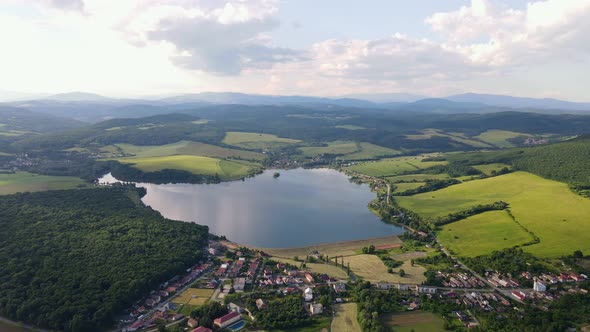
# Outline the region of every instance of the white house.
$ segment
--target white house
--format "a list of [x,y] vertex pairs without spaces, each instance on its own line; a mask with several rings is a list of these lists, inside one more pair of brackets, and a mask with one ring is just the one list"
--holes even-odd
[[313,293],[312,289],[308,287],[308,288],[305,289],[304,294],[304,298],[306,302],[309,302],[313,300]]
[[323,313],[323,305],[318,303],[316,304],[310,304],[309,307],[310,312],[312,315],[319,314]]
[[545,292],[546,290],[546,285],[543,283],[537,280],[534,281],[533,289],[534,291],[541,292]]
[[417,285],[416,288],[416,292],[419,293],[433,294],[436,293],[437,289],[436,287],[421,286]]

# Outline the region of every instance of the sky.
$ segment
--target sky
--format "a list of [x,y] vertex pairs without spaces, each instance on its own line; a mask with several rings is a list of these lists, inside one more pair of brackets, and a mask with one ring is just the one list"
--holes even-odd
[[228,91],[265,94],[333,96],[373,93],[409,93],[436,97],[468,92],[502,94],[533,97],[550,97],[576,101],[590,101],[587,92],[590,78],[590,0],[363,0],[1,0],[0,5],[0,92],[39,93],[57,93],[83,91],[118,97],[158,96],[209,91]]

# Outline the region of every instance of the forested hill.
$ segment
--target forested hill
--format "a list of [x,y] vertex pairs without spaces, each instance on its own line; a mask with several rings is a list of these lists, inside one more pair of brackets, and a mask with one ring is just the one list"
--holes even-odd
[[37,326],[59,331],[96,331],[110,324],[114,313],[122,310],[162,282],[183,271],[200,259],[208,237],[208,228],[191,223],[167,220],[158,213],[142,205],[139,200],[140,189],[119,187],[81,190],[58,191],[0,196],[0,315],[13,319],[27,322]]
[[565,182],[574,188],[580,190],[585,190],[590,189],[590,135],[586,135],[574,139],[558,143],[547,145],[528,148],[519,148],[500,151],[462,154],[449,156],[449,160],[460,161],[475,165],[476,164],[500,162],[510,164],[516,169],[530,172],[546,178]]
[[68,118],[64,118],[46,114],[34,112],[27,109],[5,106],[0,106],[0,125],[4,131],[9,130],[17,130],[21,132],[42,133],[47,133],[63,131],[83,126],[84,123]]

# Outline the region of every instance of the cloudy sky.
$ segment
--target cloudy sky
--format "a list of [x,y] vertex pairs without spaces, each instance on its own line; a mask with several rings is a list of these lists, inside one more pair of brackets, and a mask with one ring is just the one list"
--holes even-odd
[[56,93],[70,91],[86,91],[121,97],[209,91],[233,91],[270,94],[335,96],[356,93],[378,93],[401,92],[438,96],[466,92],[494,93],[536,97],[554,97],[578,101],[590,101],[587,91],[590,84],[590,0],[362,0],[0,0],[0,90],[41,93]]

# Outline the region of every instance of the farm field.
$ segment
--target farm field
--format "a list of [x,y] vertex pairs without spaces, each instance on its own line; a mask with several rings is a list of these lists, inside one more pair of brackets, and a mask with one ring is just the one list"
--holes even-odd
[[490,145],[480,141],[471,139],[463,134],[461,133],[447,133],[441,130],[435,129],[424,129],[421,134],[410,135],[406,135],[406,138],[413,140],[422,140],[429,139],[436,136],[442,137],[446,137],[456,142],[462,143],[474,147],[485,148],[489,148]]
[[159,157],[175,155],[190,155],[220,158],[237,158],[253,160],[260,160],[264,159],[264,155],[256,152],[225,148],[213,145],[198,142],[188,141],[180,141],[175,143],[158,146],[140,146],[129,144],[117,144],[101,148],[105,151],[113,153],[120,151],[126,154],[134,155],[133,158],[150,157]]
[[377,145],[365,142],[358,143],[359,151],[348,154],[337,158],[341,160],[348,160],[352,161],[357,160],[363,160],[376,159],[380,157],[387,156],[392,156],[400,154],[401,152],[397,150],[387,148]]
[[533,237],[523,229],[513,220],[509,216],[506,211],[491,211],[475,215],[459,221],[443,226],[441,231],[437,232],[437,236],[440,241],[451,253],[466,257],[474,257],[487,254],[493,251],[520,245],[533,240]]
[[417,188],[424,185],[426,183],[422,182],[409,182],[407,183],[396,183],[395,185],[396,187],[394,191],[392,192],[397,193],[404,192],[404,191]]
[[51,176],[41,175],[24,172],[16,172],[18,173],[6,174],[0,174],[0,195],[12,194],[19,192],[30,192],[50,190],[72,189],[89,186],[84,181],[76,177],[56,176]]
[[343,304],[335,304],[334,309],[335,313],[332,321],[331,328],[332,331],[345,332],[360,332],[362,331],[357,319],[357,303],[345,303]]
[[[377,255],[361,254],[359,255],[344,257],[344,265],[350,264],[351,271],[356,275],[366,280],[374,283],[381,282],[397,283],[416,284],[420,284],[425,280],[424,273],[426,271],[423,267],[416,265],[412,267],[410,261],[404,261],[402,266],[393,269],[394,273],[388,273],[387,268]],[[405,270],[406,275],[402,278],[396,273],[401,269]]]
[[488,204],[501,200],[507,202],[514,217],[526,228],[540,238],[540,243],[524,247],[523,249],[541,257],[557,257],[570,254],[575,250],[590,251],[590,233],[579,231],[590,227],[590,199],[579,196],[572,192],[566,184],[560,182],[544,179],[538,176],[524,172],[515,172],[508,174],[480,180],[475,180],[456,185],[434,192],[396,198],[400,205],[413,211],[426,218],[433,218],[464,210],[479,204]]
[[347,167],[346,169],[372,176],[381,177],[386,177],[408,173],[421,169],[428,168],[437,165],[443,165],[447,163],[446,161],[422,161],[426,156],[412,156],[410,157],[402,157],[386,159],[374,162],[367,162]]
[[408,332],[412,331],[419,332],[430,332],[445,331],[444,326],[444,320],[440,317],[430,312],[418,311],[411,311],[413,312],[408,312],[388,314],[382,316],[382,320],[384,324],[392,328],[397,332]]
[[203,289],[189,288],[183,292],[171,301],[177,304],[183,304],[192,306],[196,306],[204,304],[210,299],[214,292],[214,289]]
[[514,138],[520,136],[531,136],[531,135],[523,133],[509,131],[499,130],[488,130],[474,137],[483,141],[500,148],[514,147],[514,145],[507,140]]
[[156,157],[134,158],[129,159],[125,158],[117,160],[121,162],[130,164],[134,167],[146,172],[152,172],[167,169],[173,169],[184,170],[195,174],[210,175],[217,175],[224,179],[231,179],[246,176],[256,168],[247,164],[234,161],[224,160],[200,156],[182,155],[174,155],[172,156]]
[[225,144],[253,150],[272,149],[272,148],[283,147],[287,145],[301,142],[298,140],[279,137],[275,135],[249,132],[227,132],[223,142]]
[[433,179],[438,180],[447,179],[451,177],[447,174],[408,174],[404,175],[400,175],[387,177],[386,178],[389,182],[394,183],[410,181],[424,182],[424,181]]
[[505,167],[511,170],[511,166],[507,164],[497,163],[493,163],[495,164],[478,165],[472,166],[476,169],[482,172],[486,175],[491,175],[492,171],[499,171]]
[[311,147],[302,147],[298,149],[306,156],[309,157],[313,157],[324,154],[340,155],[347,154],[359,151],[359,148],[355,142],[336,141],[327,143],[327,146]]

